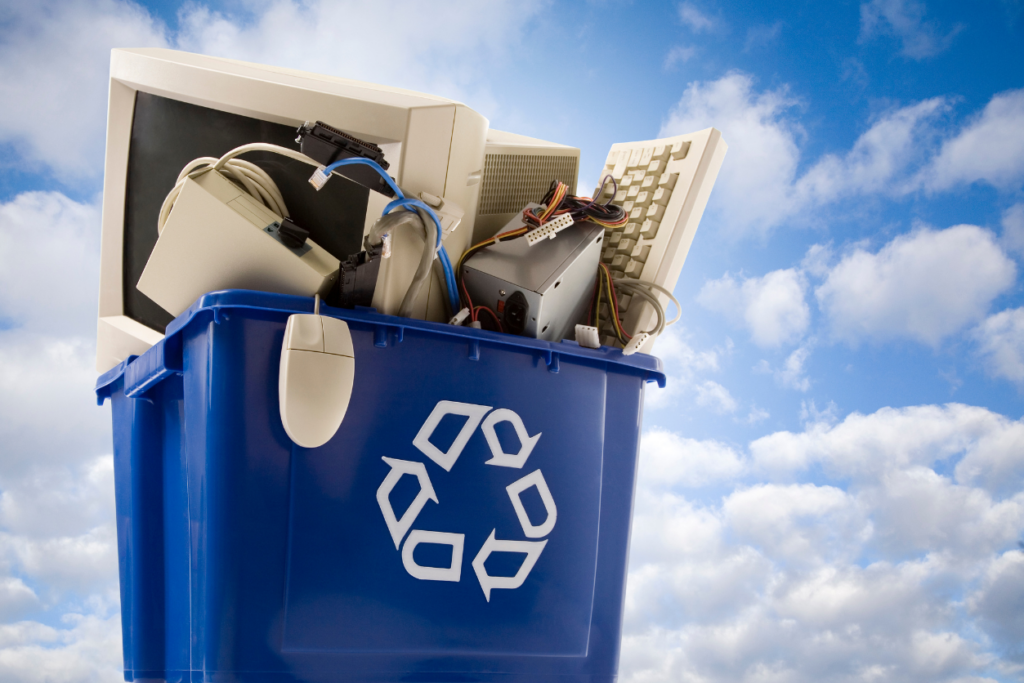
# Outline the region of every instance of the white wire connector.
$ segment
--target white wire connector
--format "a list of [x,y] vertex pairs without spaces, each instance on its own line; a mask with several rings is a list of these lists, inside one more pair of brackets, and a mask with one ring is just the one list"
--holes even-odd
[[575,338],[578,345],[582,347],[596,349],[600,347],[599,330],[595,327],[586,325],[578,324],[575,327]]
[[554,239],[558,233],[574,224],[574,220],[569,213],[565,213],[549,220],[544,224],[527,233],[525,237],[530,247],[545,239]]
[[314,172],[312,176],[309,179],[309,183],[318,191],[323,187],[329,178],[329,174],[326,173],[326,166],[319,166]]
[[624,348],[622,352],[624,356],[629,356],[637,353],[640,349],[651,337],[650,333],[643,332],[633,336]]
[[461,325],[465,319],[469,316],[469,310],[467,307],[463,307],[455,316],[453,316],[449,322],[450,325]]

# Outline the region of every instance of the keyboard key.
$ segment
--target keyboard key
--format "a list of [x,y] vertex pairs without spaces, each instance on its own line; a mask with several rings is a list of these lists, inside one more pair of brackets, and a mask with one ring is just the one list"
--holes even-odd
[[639,279],[643,271],[644,263],[631,259],[628,263],[624,271],[626,276],[630,278]]
[[678,174],[665,174],[660,177],[658,184],[659,188],[663,188],[668,190],[672,190],[675,186],[676,182],[678,178]]
[[[627,311],[630,304],[632,298],[631,295],[623,294],[619,296],[618,301],[620,317]],[[627,273],[628,271],[628,265],[627,267]]]
[[642,263],[646,263],[651,250],[651,245],[645,245],[637,244],[633,249],[630,255],[633,260]]
[[609,236],[606,242],[607,245],[613,247],[617,247],[618,244],[622,237],[622,231],[616,230]]
[[635,200],[640,191],[639,185],[633,185],[628,188],[627,193],[627,200]]
[[642,155],[643,151],[642,149],[632,149],[626,165],[628,169],[634,169],[639,167],[640,163],[640,159]]
[[652,191],[658,188],[657,187],[658,177],[654,175],[646,175],[640,185],[642,191]]
[[613,203],[618,204],[621,206],[622,202],[626,201],[627,191],[620,189],[615,195],[614,200],[613,198]]
[[649,206],[652,202],[654,198],[654,193],[643,191],[638,193],[634,205],[637,206]]
[[657,188],[651,195],[651,201],[655,204],[663,205],[667,206],[672,196],[672,191],[664,188]]
[[652,161],[656,160],[661,161],[667,161],[670,154],[670,147],[666,145],[659,145],[654,148],[652,156]]
[[640,161],[640,166],[645,167],[651,163],[652,158],[654,149],[653,147],[648,147],[643,150]]
[[634,206],[633,210],[629,213],[629,221],[634,222],[641,223],[645,218],[645,214],[646,210],[644,207]]
[[627,174],[618,184],[619,189],[628,189],[630,185],[634,184],[634,179],[631,174]]
[[666,206],[654,204],[646,208],[646,218],[660,222],[664,215]]
[[628,254],[617,254],[613,258],[609,267],[614,271],[621,272],[626,268],[630,259]]
[[623,238],[619,240],[616,246],[616,251],[618,254],[631,255],[633,249],[636,245],[636,240]]
[[641,230],[641,236],[646,240],[653,240],[657,236],[660,222],[648,219],[643,222]]
[[646,177],[648,173],[644,170],[636,170],[631,173],[632,178],[634,184],[640,184]]
[[602,254],[601,260],[605,262],[609,262],[615,257],[616,251],[614,247],[605,248]]
[[673,160],[683,159],[687,156],[691,143],[688,141],[678,141],[672,145],[670,155]]
[[657,160],[650,163],[647,168],[647,173],[655,175],[663,173],[665,170],[667,162],[659,160]]
[[634,201],[625,201],[622,205],[623,212],[630,213],[636,204]]
[[640,237],[640,232],[641,224],[633,222],[627,223],[621,231],[623,238],[636,239]]

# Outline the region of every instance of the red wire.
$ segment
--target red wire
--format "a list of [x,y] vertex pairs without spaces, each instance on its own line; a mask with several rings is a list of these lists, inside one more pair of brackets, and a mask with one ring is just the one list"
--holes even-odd
[[500,320],[495,312],[489,308],[485,306],[481,305],[476,307],[474,311],[474,316],[476,313],[476,311],[481,309],[487,311],[491,316],[494,320],[497,325],[499,332],[503,332],[503,327]]

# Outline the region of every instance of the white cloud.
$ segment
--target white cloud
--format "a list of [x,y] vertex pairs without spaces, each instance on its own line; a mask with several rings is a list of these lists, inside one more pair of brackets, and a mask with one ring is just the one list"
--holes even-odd
[[796,206],[824,205],[842,198],[862,194],[904,194],[908,189],[893,180],[905,176],[913,162],[923,160],[928,149],[926,138],[932,131],[932,122],[949,107],[944,98],[933,98],[915,104],[885,112],[855,142],[850,151],[842,155],[825,154],[795,184],[794,190]]
[[1008,208],[1003,214],[1001,222],[1002,229],[1001,242],[1005,249],[1020,254],[1024,254],[1024,203],[1018,203]]
[[848,543],[851,537],[863,543],[871,537],[873,529],[856,498],[833,486],[762,484],[732,492],[723,502],[723,510],[730,527],[743,542],[749,543],[776,560],[806,564],[817,564],[858,552],[859,546]]
[[[631,553],[621,674],[623,681],[658,683],[680,680],[808,683],[815,681],[901,680],[919,683],[984,681],[1002,651],[1019,658],[1022,553],[1014,550],[1024,518],[1024,424],[980,408],[955,405],[880,410],[870,415],[852,414],[838,422],[813,410],[802,433],[778,432],[750,443],[751,462],[729,447],[736,472],[713,481],[735,487],[720,500],[699,504],[684,497],[686,471],[708,467],[718,443],[689,441],[664,431],[655,438],[665,453],[691,448],[696,468],[681,460],[673,470],[650,458],[641,463]],[[812,469],[818,482],[749,483],[759,470],[790,479]],[[1012,678],[1015,670],[999,665]]]
[[1002,311],[986,318],[972,333],[979,346],[979,351],[990,374],[996,377],[1004,378],[1020,384],[1024,382],[1024,307]]
[[777,21],[771,24],[754,26],[748,29],[746,39],[744,45],[744,51],[748,51],[758,48],[765,47],[773,43],[781,33],[783,26],[783,22]]
[[970,610],[984,626],[986,632],[1007,650],[1008,659],[1024,664],[1024,578],[1024,552],[1016,549],[1007,552],[995,559],[987,569],[981,587],[968,600]]
[[713,126],[721,130],[730,147],[712,195],[716,204],[724,207],[722,215],[727,227],[737,233],[751,232],[764,233],[792,214],[791,189],[800,157],[796,138],[803,136],[799,126],[786,115],[798,102],[783,88],[756,94],[752,77],[741,73],[731,73],[716,81],[691,83],[660,129],[659,138],[687,133]]
[[0,680],[27,683],[118,683],[124,680],[121,644],[121,625],[118,615],[104,617],[93,615],[69,614],[64,617],[65,628],[55,628],[34,622],[20,622],[0,626]]
[[784,476],[801,472],[816,464],[834,477],[865,481],[879,480],[894,471],[917,472],[920,467],[933,467],[959,458],[954,471],[954,482],[961,486],[979,487],[999,500],[1003,496],[1024,489],[1024,423],[1007,419],[984,408],[955,404],[944,406],[927,405],[904,408],[884,408],[868,415],[852,413],[839,423],[810,422],[803,433],[777,432],[753,441],[749,446],[753,462],[766,472]]
[[719,371],[719,357],[731,349],[731,339],[725,347],[699,350],[692,345],[687,331],[677,324],[658,337],[657,355],[661,358],[668,381],[665,389],[652,389],[646,392],[644,401],[646,409],[662,409],[671,405],[681,397],[689,394],[691,388],[697,386],[697,377],[705,373]]
[[677,486],[693,488],[734,479],[744,471],[744,465],[740,456],[730,447],[718,441],[700,441],[682,437],[666,430],[654,429],[643,434],[641,453],[641,472],[652,477],[649,486],[661,488]]
[[[98,179],[102,170],[110,53],[112,47],[167,47],[164,28],[135,3],[112,0],[88,0],[84,2],[43,1],[30,3],[5,3],[3,26],[0,30],[0,95],[5,104],[0,113],[0,140],[11,142],[27,164],[46,167],[63,180]],[[32,230],[34,236],[44,235],[46,230]]]
[[36,332],[92,338],[95,333],[99,268],[100,212],[98,206],[76,202],[57,192],[25,192],[0,205],[0,319],[15,327],[25,327]]
[[[395,0],[385,3],[367,3],[356,0],[300,2],[289,0],[271,0],[250,22],[197,5],[185,10],[177,45],[186,50],[382,83],[460,99],[483,111],[492,98],[488,93],[490,67],[509,59],[522,34],[546,4],[540,0],[521,2],[506,0],[483,4],[465,0],[437,5],[425,12],[415,0]],[[349,26],[387,26],[387,50],[381,50],[379,33],[372,31],[347,31],[343,35],[331,28]]]
[[994,298],[1012,285],[1016,277],[1016,266],[1002,251],[989,231],[971,225],[961,225],[938,231],[923,229],[895,238],[874,255],[859,247],[844,257],[815,292],[821,309],[829,318],[832,332],[836,338],[855,344],[864,339],[879,340],[909,338],[936,346],[945,338],[983,317]]
[[719,383],[709,380],[707,380],[695,386],[697,405],[710,408],[716,412],[721,413],[734,413],[738,406],[735,400],[727,389]]
[[865,40],[880,35],[893,35],[902,41],[902,53],[911,59],[920,60],[937,55],[949,47],[953,38],[963,27],[959,25],[944,35],[935,23],[924,20],[926,9],[924,3],[913,0],[872,0],[861,5],[861,39]]
[[682,23],[695,33],[707,32],[713,30],[717,25],[717,21],[709,16],[698,8],[691,2],[684,2],[679,5],[678,12],[679,18]]
[[994,96],[981,113],[977,115],[953,137],[946,140],[938,153],[921,173],[920,181],[926,189],[934,191],[948,189],[958,184],[966,184],[983,181],[1002,189],[1017,189],[1024,180],[1024,89],[1001,93]]
[[724,314],[735,322],[744,324],[750,332],[754,343],[762,347],[774,347],[798,341],[807,329],[810,321],[810,311],[805,299],[806,281],[800,271],[794,269],[775,270],[761,277],[745,278],[740,283],[727,272],[722,278],[705,282],[697,296],[697,300],[702,306]]
[[678,64],[688,62],[697,52],[695,47],[689,46],[677,45],[670,49],[664,60],[663,67],[666,70],[670,70]]
[[785,360],[781,368],[773,372],[775,378],[782,386],[804,392],[808,391],[810,387],[810,380],[805,373],[805,364],[810,355],[813,344],[807,343],[794,350]]

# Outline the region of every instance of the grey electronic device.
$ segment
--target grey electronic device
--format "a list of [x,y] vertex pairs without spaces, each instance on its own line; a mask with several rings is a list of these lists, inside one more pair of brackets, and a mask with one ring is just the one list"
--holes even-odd
[[[580,222],[572,225],[559,233],[557,239],[547,240],[533,247],[522,237],[492,245],[472,256],[464,265],[463,282],[474,304],[487,306],[498,313],[506,332],[552,341],[572,336],[575,324],[584,317],[593,294],[604,235],[603,227],[589,222]],[[511,230],[523,225],[521,213],[501,231]],[[529,204],[529,208],[536,208],[538,204]]]

